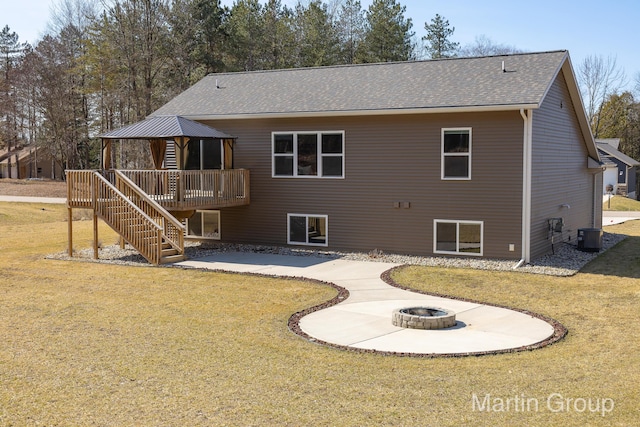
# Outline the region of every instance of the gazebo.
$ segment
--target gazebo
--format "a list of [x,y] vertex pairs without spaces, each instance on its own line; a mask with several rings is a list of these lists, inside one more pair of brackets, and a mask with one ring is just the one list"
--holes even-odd
[[[104,176],[109,177],[113,175],[112,162],[112,141],[117,140],[149,140],[154,170],[123,170],[119,171],[130,179],[153,199],[178,218],[188,217],[197,209],[215,209],[248,204],[249,186],[249,172],[243,169],[233,169],[233,149],[236,138],[212,127],[178,116],[158,116],[100,135],[102,146],[102,171]],[[215,168],[194,168],[188,164],[188,160],[199,154],[192,148],[195,142],[220,147],[220,160]],[[174,142],[175,150],[176,169],[167,169],[164,164],[168,141]]]
[[[101,170],[67,170],[69,222],[69,253],[72,253],[72,208],[93,209],[95,225],[100,217],[151,262],[156,263],[168,262],[182,256],[184,227],[181,220],[190,217],[197,210],[208,210],[249,204],[249,171],[244,169],[233,169],[233,155],[234,137],[204,124],[192,121],[180,116],[158,116],[100,135],[102,143]],[[112,168],[112,144],[113,140],[149,140],[154,170],[118,170]],[[165,168],[167,142],[173,142],[175,147],[176,168]],[[219,147],[219,161],[211,163],[206,156],[212,152],[201,147]],[[97,242],[97,224],[94,228],[94,242]],[[96,259],[99,251],[96,245],[94,252]],[[200,160],[194,166],[193,158]]]
[[209,126],[178,116],[160,116],[149,118],[140,122],[114,130],[101,135],[102,145],[102,166],[104,170],[111,170],[111,146],[113,140],[149,140],[154,166],[156,170],[162,169],[168,140],[174,141],[176,148],[176,157],[178,169],[186,169],[187,148],[189,140],[208,140],[214,142],[222,141],[225,145],[224,169],[232,169],[232,153],[234,137]]

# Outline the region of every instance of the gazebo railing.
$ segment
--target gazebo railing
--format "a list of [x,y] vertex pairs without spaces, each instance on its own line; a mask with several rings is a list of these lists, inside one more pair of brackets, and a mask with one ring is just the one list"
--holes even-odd
[[149,262],[156,264],[184,259],[184,225],[157,202],[148,197],[141,189],[126,176],[119,171],[108,173],[86,170],[66,170],[68,185],[67,206],[69,210],[69,254],[73,255],[72,238],[72,215],[71,210],[75,208],[92,209],[94,213],[94,257],[98,258],[97,229],[96,217],[101,218],[146,258]]

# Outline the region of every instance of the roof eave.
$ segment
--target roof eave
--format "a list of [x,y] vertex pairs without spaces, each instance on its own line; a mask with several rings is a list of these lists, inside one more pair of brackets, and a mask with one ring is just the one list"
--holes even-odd
[[[557,77],[561,70],[563,71],[569,92],[570,97],[574,105],[579,126],[584,138],[590,158],[591,157],[599,162],[600,158],[595,140],[590,127],[580,92],[577,82],[576,76],[574,72],[568,52],[565,53],[565,57],[555,75]],[[550,84],[553,84],[554,78]]]
[[133,136],[116,136],[100,135],[99,138],[106,140],[110,139],[113,140],[141,140],[160,139],[164,139],[168,140],[173,139],[177,137],[183,136],[185,135],[159,135],[137,136],[139,135]]
[[181,114],[181,116],[192,120],[202,121],[209,120],[240,120],[282,118],[336,117],[374,116],[385,115],[431,114],[456,113],[489,112],[506,111],[518,111],[522,109],[535,109],[539,108],[539,104],[512,104],[508,105],[470,106],[451,106],[424,108],[375,109],[365,110],[348,110],[314,111],[278,112],[272,112],[217,114]]

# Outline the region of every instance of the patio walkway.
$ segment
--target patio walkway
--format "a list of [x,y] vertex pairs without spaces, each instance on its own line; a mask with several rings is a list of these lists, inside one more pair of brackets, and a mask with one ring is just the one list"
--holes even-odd
[[[425,295],[396,288],[385,283],[379,276],[396,264],[321,258],[317,257],[230,252],[182,262],[175,265],[186,267],[280,276],[304,277],[333,283],[347,289],[351,295],[346,300],[336,305],[306,315],[298,322],[302,331],[317,340],[336,345],[375,351],[420,354],[458,354],[492,352],[530,346],[545,340],[554,334],[554,327],[545,321],[517,311],[487,305]],[[419,305],[445,308],[455,312],[457,323],[455,327],[439,330],[425,330],[409,329],[393,326],[391,320],[393,309]]]

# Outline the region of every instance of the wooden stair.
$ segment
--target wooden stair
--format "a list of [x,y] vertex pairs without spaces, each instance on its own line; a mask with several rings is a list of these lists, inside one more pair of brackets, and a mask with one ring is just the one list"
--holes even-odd
[[163,242],[162,245],[160,261],[161,264],[171,263],[183,261],[185,259],[185,255],[175,248],[171,246],[171,244],[167,242]]
[[96,171],[88,171],[90,176],[83,175],[79,181],[83,183],[89,182],[91,186],[90,205],[85,195],[77,206],[74,205],[72,191],[73,186],[69,184],[68,207],[92,207],[95,216],[101,219],[120,235],[122,239],[133,247],[146,259],[151,263],[156,265],[177,262],[184,260],[184,225],[145,193],[134,183],[122,173],[115,171],[115,185]]

